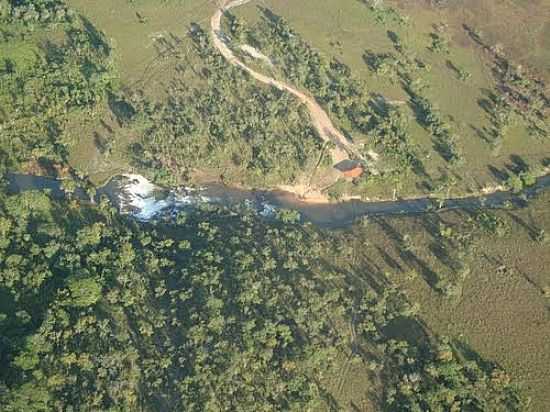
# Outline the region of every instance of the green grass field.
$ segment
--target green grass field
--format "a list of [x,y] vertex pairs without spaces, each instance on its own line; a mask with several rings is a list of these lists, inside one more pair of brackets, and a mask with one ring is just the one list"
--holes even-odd
[[171,54],[171,46],[175,46],[180,39],[185,37],[192,23],[207,24],[210,16],[215,8],[215,3],[208,0],[187,0],[149,1],[145,0],[112,2],[105,0],[91,2],[84,0],[70,0],[68,4],[91,20],[110,40],[115,51],[116,60],[120,72],[122,85],[131,89],[144,87],[150,90],[157,90],[167,85],[173,72],[166,73],[167,67]]
[[[525,122],[517,115],[501,144],[497,149],[487,141],[486,132],[491,126],[491,116],[482,106],[496,86],[491,64],[486,54],[465,32],[462,24],[469,24],[487,33],[488,43],[502,34],[501,42],[510,49],[511,58],[532,63],[535,71],[544,77],[549,74],[547,61],[543,57],[548,51],[524,33],[508,45],[509,35],[502,27],[488,26],[472,11],[487,5],[495,14],[494,20],[507,18],[515,11],[519,16],[524,11],[521,6],[505,5],[501,9],[484,2],[465,11],[460,7],[433,9],[417,4],[390,2],[401,16],[408,16],[409,25],[400,25],[390,18],[383,24],[376,20],[376,15],[361,1],[342,2],[305,0],[298,2],[268,0],[260,4],[253,2],[236,10],[235,14],[251,26],[259,21],[260,7],[266,7],[286,19],[290,26],[312,47],[328,58],[336,58],[351,68],[353,75],[363,81],[370,96],[382,95],[389,100],[399,100],[408,113],[414,143],[418,145],[422,160],[429,175],[436,178],[442,173],[452,173],[462,181],[457,185],[455,194],[467,193],[499,183],[494,171],[504,171],[513,166],[513,159],[521,159],[532,167],[537,168],[547,161],[550,145],[547,139],[539,139],[528,136]],[[398,81],[391,81],[370,71],[364,59],[365,50],[375,53],[395,52],[390,32],[397,33],[405,46],[415,54],[417,58],[432,68],[420,77],[428,86],[426,97],[436,105],[459,137],[458,144],[464,158],[463,164],[451,169],[435,151],[428,131],[415,123],[413,111],[406,104],[410,99]],[[429,50],[430,34],[434,33],[434,26],[444,22],[449,40],[449,54],[435,53]],[[388,197],[394,188],[385,181],[383,187],[371,186],[364,195]],[[420,193],[422,189],[416,188],[414,180],[404,182],[398,192],[404,196]],[[352,137],[357,141],[369,144],[369,137],[351,130]],[[466,82],[458,78],[457,67],[466,70],[470,77]],[[540,17],[528,26],[535,32],[542,30]],[[522,40],[526,50],[530,50],[530,57],[516,53]],[[538,4],[538,11],[545,14],[550,3],[546,1]]]
[[[463,211],[413,217],[373,219],[364,225],[358,225],[340,236],[348,239],[351,258],[338,260],[336,266],[368,269],[371,278],[388,279],[404,289],[409,300],[420,305],[420,317],[425,323],[425,328],[438,336],[450,336],[488,361],[495,362],[506,370],[532,399],[532,411],[543,411],[550,403],[550,375],[547,366],[550,362],[550,242],[548,235],[550,228],[550,195],[547,193],[532,203],[527,209],[500,211],[494,214],[502,220],[505,231],[500,235],[478,230],[466,230],[471,215]],[[441,234],[441,225],[454,231],[453,236],[462,235],[469,237],[467,251],[461,252],[456,244],[450,245]],[[456,280],[456,289],[447,295],[437,291],[437,281]],[[357,376],[350,372],[345,387],[353,388]],[[404,332],[414,338],[416,331]],[[546,233],[544,241],[541,237],[541,233]]]
[[[517,166],[517,162],[524,162],[535,170],[548,160],[550,145],[547,139],[538,139],[528,136],[525,122],[516,115],[501,144],[496,148],[488,141],[487,132],[491,127],[491,114],[481,107],[497,86],[487,54],[464,31],[463,24],[468,24],[483,32],[488,42],[501,43],[514,61],[530,63],[543,77],[548,75],[544,32],[549,31],[542,18],[548,10],[549,1],[540,1],[536,6],[510,2],[495,8],[485,1],[475,5],[465,1],[446,8],[429,8],[418,2],[409,3],[387,2],[402,16],[408,16],[409,25],[403,25],[391,16],[382,23],[363,1],[306,0],[298,2],[268,0],[261,3],[252,2],[235,10],[235,14],[251,25],[258,21],[261,7],[266,7],[285,18],[302,39],[328,59],[335,58],[349,66],[354,76],[364,83],[366,91],[371,97],[382,95],[388,100],[398,102],[409,118],[409,129],[428,176],[434,180],[450,173],[459,181],[452,190],[455,195],[475,192],[485,187],[501,183],[500,171],[504,175]],[[70,4],[101,30],[112,43],[122,89],[128,94],[142,92],[151,99],[163,102],[173,79],[182,78],[190,87],[202,81],[188,69],[183,75],[176,71],[179,64],[191,69],[198,63],[189,52],[190,41],[186,34],[192,22],[208,29],[210,16],[215,8],[214,2],[196,0],[155,3],[144,1],[124,2],[115,5],[107,1],[93,2],[71,0]],[[435,150],[430,133],[417,122],[406,92],[399,82],[373,73],[365,62],[365,53],[395,53],[390,32],[396,33],[406,47],[431,69],[420,77],[428,86],[425,95],[440,111],[458,137],[458,147],[465,160],[459,165],[451,168]],[[110,138],[116,141],[107,159],[94,146],[94,136],[106,132],[99,122],[109,123],[109,112],[102,109],[96,114],[97,121],[75,122],[71,127],[82,131],[77,144],[72,143],[71,158],[73,165],[98,181],[118,172],[126,159],[125,147],[135,136],[133,131],[117,130]],[[396,185],[388,181],[359,186],[347,185],[347,191],[369,198],[392,196],[395,188],[400,196],[414,196],[428,192],[420,178],[408,176]],[[515,16],[520,20],[530,19],[529,30],[513,35],[500,24],[490,24],[479,16],[492,14],[499,17],[491,20],[509,19]],[[429,51],[434,26],[445,22],[449,45],[449,54]],[[348,131],[357,143],[371,145],[372,137],[353,130]],[[458,69],[464,69],[470,77],[465,81],[459,78]]]
[[[152,2],[143,0],[112,3],[108,1],[93,2],[78,0],[69,0],[69,5],[87,17],[98,29],[104,33],[111,43],[119,78],[120,87],[126,94],[143,93],[152,100],[165,99],[169,85],[178,75],[175,70],[175,65],[183,60],[186,65],[193,66],[193,62],[186,60],[187,50],[190,46],[187,36],[191,23],[198,23],[206,26],[215,7],[212,1],[196,0]],[[71,156],[70,161],[74,167],[90,177],[95,183],[102,183],[114,175],[130,169],[127,152],[128,144],[136,140],[136,133],[129,128],[119,124],[108,106],[98,107],[92,118],[75,117],[69,124],[65,134],[65,140],[69,144]],[[98,135],[112,142],[108,153],[103,153],[98,149],[96,142]],[[190,83],[198,80],[189,76]]]

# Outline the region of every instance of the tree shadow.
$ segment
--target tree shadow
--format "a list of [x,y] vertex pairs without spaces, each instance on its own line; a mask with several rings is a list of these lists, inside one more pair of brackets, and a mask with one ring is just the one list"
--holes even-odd
[[376,248],[378,252],[384,261],[388,266],[394,270],[401,271],[403,270],[403,267],[382,248],[378,246],[376,246]]
[[402,53],[403,49],[400,38],[399,38],[398,34],[393,31],[389,30],[388,29],[387,34],[387,35],[394,47],[397,52]]
[[520,174],[519,173],[528,171],[529,170],[529,166],[527,162],[519,155],[515,154],[510,155],[510,157],[512,163],[506,166],[512,173]]
[[501,367],[497,364],[484,358],[478,353],[469,345],[465,341],[461,340],[453,340],[453,348],[459,352],[466,360],[471,361],[475,361],[479,365],[481,369],[487,373],[489,373],[496,367]]
[[113,128],[102,119],[100,119],[100,123],[103,128],[110,134],[113,134],[114,132]]
[[435,288],[438,280],[438,276],[422,259],[417,256],[404,244],[402,235],[395,229],[389,223],[386,219],[379,217],[374,220],[380,227],[394,242],[397,250],[402,261],[420,272],[424,279],[431,288]]
[[45,40],[40,45],[40,49],[44,54],[46,61],[50,64],[62,65],[64,62],[66,53],[63,48],[59,45],[49,40]]
[[83,25],[86,34],[90,43],[96,50],[101,52],[105,56],[109,56],[112,51],[111,47],[105,37],[103,33],[96,29],[92,22],[85,17],[80,14],[80,19]]
[[277,26],[283,19],[282,17],[274,13],[273,11],[266,7],[261,6],[257,6],[263,18],[269,23],[274,26]]
[[450,70],[458,77],[461,75],[461,71],[459,69],[451,60],[447,59],[445,63],[446,67]]
[[114,115],[119,126],[122,127],[130,122],[134,118],[136,111],[132,105],[123,97],[108,91],[107,98],[108,105],[113,115]]
[[485,44],[482,39],[473,28],[472,28],[466,24],[463,24],[463,28],[469,36],[476,44],[480,46],[485,47]]
[[453,257],[449,252],[449,247],[452,247],[452,245],[448,245],[441,239],[437,239],[430,243],[429,248],[430,252],[444,265],[450,269],[456,271],[461,270],[463,266],[460,261]]
[[484,88],[480,89],[481,93],[484,97],[480,98],[477,102],[480,108],[484,110],[491,118],[494,118],[494,106],[498,100],[498,96],[491,90]]
[[488,168],[492,176],[499,182],[503,182],[507,180],[510,176],[509,172],[507,170],[503,169],[499,169],[493,165],[489,165]]
[[110,143],[110,139],[101,135],[96,131],[94,131],[93,134],[93,139],[94,145],[98,151],[102,154],[110,154],[111,150]]
[[537,227],[534,225],[527,222],[520,217],[516,214],[511,212],[507,212],[507,216],[517,224],[525,229],[528,234],[533,241],[537,240],[538,235],[539,231]]
[[415,318],[411,318],[399,317],[392,321],[385,327],[383,329],[383,334],[386,339],[391,339],[404,341],[411,345],[418,345],[430,340],[430,333],[425,324],[417,319]]
[[486,127],[482,127],[481,129],[472,124],[469,125],[469,126],[479,138],[485,142],[485,143],[490,144],[495,141],[494,140],[494,136],[493,132]]

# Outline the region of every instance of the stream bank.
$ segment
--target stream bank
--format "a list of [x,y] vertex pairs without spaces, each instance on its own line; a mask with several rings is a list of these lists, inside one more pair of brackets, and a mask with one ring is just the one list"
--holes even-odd
[[[180,210],[190,210],[205,204],[217,205],[230,208],[246,207],[265,217],[273,216],[277,210],[287,209],[299,212],[302,222],[310,222],[322,228],[336,229],[348,227],[361,218],[370,216],[409,215],[448,210],[472,210],[491,209],[509,207],[525,207],[529,200],[542,191],[550,188],[550,174],[537,179],[536,183],[520,193],[509,191],[501,191],[479,196],[440,200],[432,198],[405,199],[392,201],[380,201],[366,202],[359,200],[352,200],[335,203],[313,203],[302,200],[293,193],[280,190],[248,190],[232,188],[219,184],[212,184],[199,188],[182,187],[175,189],[161,188],[148,181],[145,177],[136,174],[116,176],[105,185],[97,189],[95,202],[105,195],[122,213],[130,215],[139,220],[148,221],[160,215],[172,214]],[[54,198],[62,198],[66,196],[62,180],[52,178],[12,173],[7,174],[9,192],[16,193],[32,190],[48,190]],[[91,200],[84,190],[78,188],[72,196],[85,200]]]

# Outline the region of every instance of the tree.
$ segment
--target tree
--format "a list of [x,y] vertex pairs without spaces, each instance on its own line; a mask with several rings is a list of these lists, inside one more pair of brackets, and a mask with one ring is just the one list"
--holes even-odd
[[97,280],[91,277],[85,277],[80,276],[69,278],[67,284],[70,295],[69,305],[80,307],[86,307],[94,305],[102,296],[102,286]]

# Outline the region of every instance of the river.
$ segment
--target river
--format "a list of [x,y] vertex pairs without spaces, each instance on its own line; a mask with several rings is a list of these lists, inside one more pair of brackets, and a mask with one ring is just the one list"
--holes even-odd
[[[95,201],[105,195],[121,212],[142,221],[148,221],[161,215],[165,216],[179,210],[192,210],[200,205],[209,204],[233,208],[248,208],[267,218],[274,216],[277,210],[287,209],[299,212],[302,221],[309,222],[323,228],[335,229],[348,227],[363,216],[407,215],[459,209],[474,210],[505,207],[509,205],[520,207],[526,206],[528,201],[544,190],[550,188],[550,174],[537,179],[536,184],[519,193],[507,192],[497,192],[486,195],[439,201],[432,198],[407,199],[403,200],[366,202],[357,200],[322,204],[301,201],[295,194],[283,191],[241,190],[217,184],[207,185],[201,188],[189,188],[167,189],[156,186],[140,175],[122,175],[115,177],[97,190]],[[51,178],[11,173],[7,174],[8,190],[13,193],[31,190],[48,190],[53,197],[60,198],[67,196],[62,188],[63,181]],[[91,200],[83,190],[77,190],[73,195],[84,200]]]
[[[520,194],[509,192],[497,192],[483,196],[478,196],[440,201],[430,198],[423,198],[403,200],[366,202],[356,200],[334,203],[313,203],[304,201],[292,193],[283,191],[241,190],[217,184],[207,185],[199,189],[189,188],[167,189],[156,186],[140,175],[124,175],[115,177],[104,186],[98,189],[94,201],[98,201],[101,196],[107,196],[122,212],[142,221],[147,221],[162,215],[169,215],[179,210],[190,210],[204,204],[213,204],[233,208],[248,208],[267,218],[276,215],[277,210],[287,209],[299,212],[303,221],[308,221],[325,228],[340,228],[349,226],[358,219],[367,216],[394,215],[407,215],[454,209],[467,209],[500,208],[508,205],[523,206],[527,204],[527,200],[546,188],[550,187],[550,175],[539,178],[536,183]],[[214,45],[224,57],[228,63],[242,68],[258,81],[291,93],[306,105],[310,113],[312,124],[324,140],[333,142],[335,146],[332,152],[333,162],[337,163],[348,158],[350,153],[357,154],[355,148],[333,124],[328,115],[312,97],[283,82],[262,74],[247,66],[234,55],[221,31],[221,22],[223,15],[227,10],[244,5],[251,0],[224,0],[211,19],[211,28]],[[62,181],[50,178],[8,173],[9,191],[20,192],[28,190],[49,190],[53,197],[61,198],[66,195],[62,187]],[[79,189],[72,195],[87,201],[91,200],[84,190]]]

